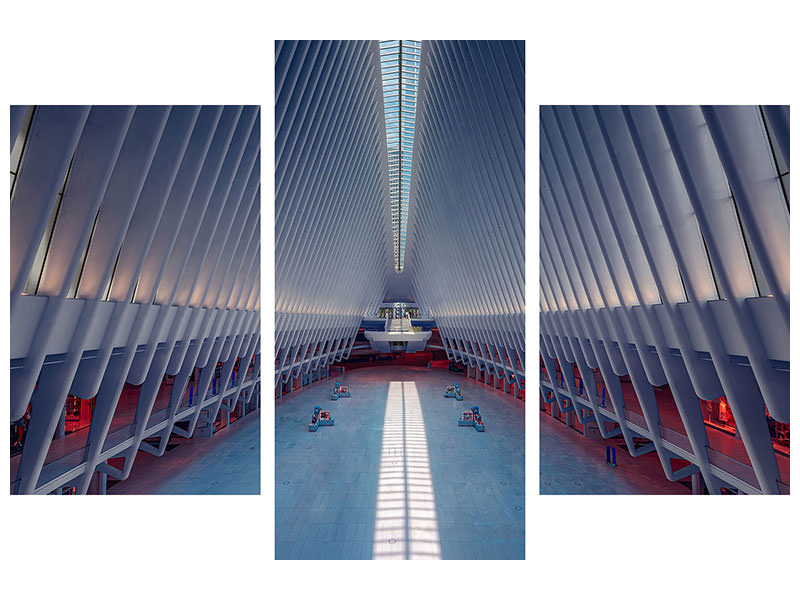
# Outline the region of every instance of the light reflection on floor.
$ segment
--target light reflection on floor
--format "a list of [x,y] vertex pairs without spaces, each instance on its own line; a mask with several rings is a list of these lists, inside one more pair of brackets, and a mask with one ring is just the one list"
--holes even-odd
[[[525,510],[524,404],[501,392],[443,369],[382,366],[354,370],[296,391],[275,404],[276,461],[275,482],[276,559],[370,560],[378,551],[401,558],[424,558],[428,552],[443,560],[524,559]],[[479,405],[488,429],[483,433],[456,425],[459,414],[472,405]],[[315,405],[330,409],[337,425],[309,433],[308,421]],[[350,386],[353,397],[336,401],[329,400],[334,380]],[[396,517],[402,536],[389,545],[389,536],[376,537],[376,527],[390,529]],[[462,403],[442,395],[446,386],[459,381],[466,397]],[[392,400],[387,401],[392,381]],[[381,483],[380,508],[377,498]],[[375,520],[379,507],[382,517]],[[393,428],[384,430],[385,422]]]
[[373,559],[441,559],[441,551],[424,420],[415,381],[400,382],[394,381],[389,384],[386,402],[376,509],[373,549]]

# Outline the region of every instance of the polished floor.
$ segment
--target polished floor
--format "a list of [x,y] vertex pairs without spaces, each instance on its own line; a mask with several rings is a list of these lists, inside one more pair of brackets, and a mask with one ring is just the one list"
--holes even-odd
[[[336,375],[285,396],[276,405],[276,559],[524,559],[524,404],[509,395],[446,370],[417,367],[367,367]],[[487,429],[481,434],[471,427],[458,427],[458,416],[478,404]],[[330,411],[336,425],[309,432],[307,426],[315,405]],[[350,386],[353,397],[330,401],[330,394],[335,380]],[[465,400],[461,401],[442,397],[446,385],[460,382]]]
[[[635,458],[631,457],[624,448],[622,440],[608,440],[584,438],[581,434],[548,415],[540,411],[540,494],[690,494],[691,490],[683,485],[667,480],[656,454],[651,453]],[[605,447],[611,445],[616,447],[617,467],[607,463]]]
[[221,429],[210,438],[194,437],[189,439],[177,438],[170,441],[175,445],[159,458],[142,451],[138,453],[129,479],[112,484],[108,489],[107,494],[144,494],[235,495],[260,493],[260,409]]

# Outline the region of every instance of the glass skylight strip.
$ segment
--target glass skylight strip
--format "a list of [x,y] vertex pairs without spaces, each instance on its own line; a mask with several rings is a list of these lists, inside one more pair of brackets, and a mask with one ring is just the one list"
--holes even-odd
[[418,82],[422,41],[404,40],[386,40],[379,42],[381,73],[383,88],[387,150],[389,169],[389,196],[393,223],[392,228],[395,269],[399,272],[404,269],[405,248],[407,233],[408,208],[415,128]]

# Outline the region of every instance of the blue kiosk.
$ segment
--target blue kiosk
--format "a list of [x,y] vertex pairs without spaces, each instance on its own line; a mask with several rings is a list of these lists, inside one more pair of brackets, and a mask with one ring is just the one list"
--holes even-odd
[[351,397],[351,394],[349,390],[349,387],[338,382],[336,382],[333,391],[331,395],[331,400],[337,400],[344,397]]
[[315,406],[311,421],[308,426],[309,427],[309,431],[314,432],[318,430],[319,426],[334,426],[334,419],[330,416],[330,411],[324,410],[319,406]]
[[485,426],[480,415],[478,406],[473,406],[470,411],[464,411],[458,421],[458,426],[473,426],[477,431],[481,432],[485,431]]
[[460,385],[457,383],[447,387],[444,393],[444,397],[446,398],[450,397],[460,401],[464,399],[461,392]]

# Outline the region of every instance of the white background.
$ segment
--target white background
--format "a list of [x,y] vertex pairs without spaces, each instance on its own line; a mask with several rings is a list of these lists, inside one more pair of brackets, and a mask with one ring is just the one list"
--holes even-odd
[[[528,364],[535,365],[538,352],[538,104],[636,103],[791,104],[798,94],[798,21],[790,2],[765,1],[577,2],[386,2],[247,2],[243,1],[17,2],[3,4],[3,105],[63,103],[88,104],[262,104],[262,237],[262,351],[268,359],[272,351],[273,245],[273,72],[275,39],[526,39],[527,170],[526,252]],[[7,598],[247,598],[269,594],[277,598],[558,598],[798,598],[798,493],[790,497],[538,497],[538,410],[534,367],[527,418],[527,561],[405,563],[274,561],[274,435],[269,370],[263,372],[261,497],[0,497],[3,526],[0,595]],[[2,364],[8,365],[8,294],[2,294]],[[8,396],[8,370],[0,368],[3,398]],[[0,237],[9,240],[7,212],[3,213]],[[0,460],[0,480],[8,481],[8,459]],[[0,277],[8,282],[7,242]],[[8,139],[8,119],[1,119],[0,139]],[[7,423],[9,402],[1,401],[0,417]]]

